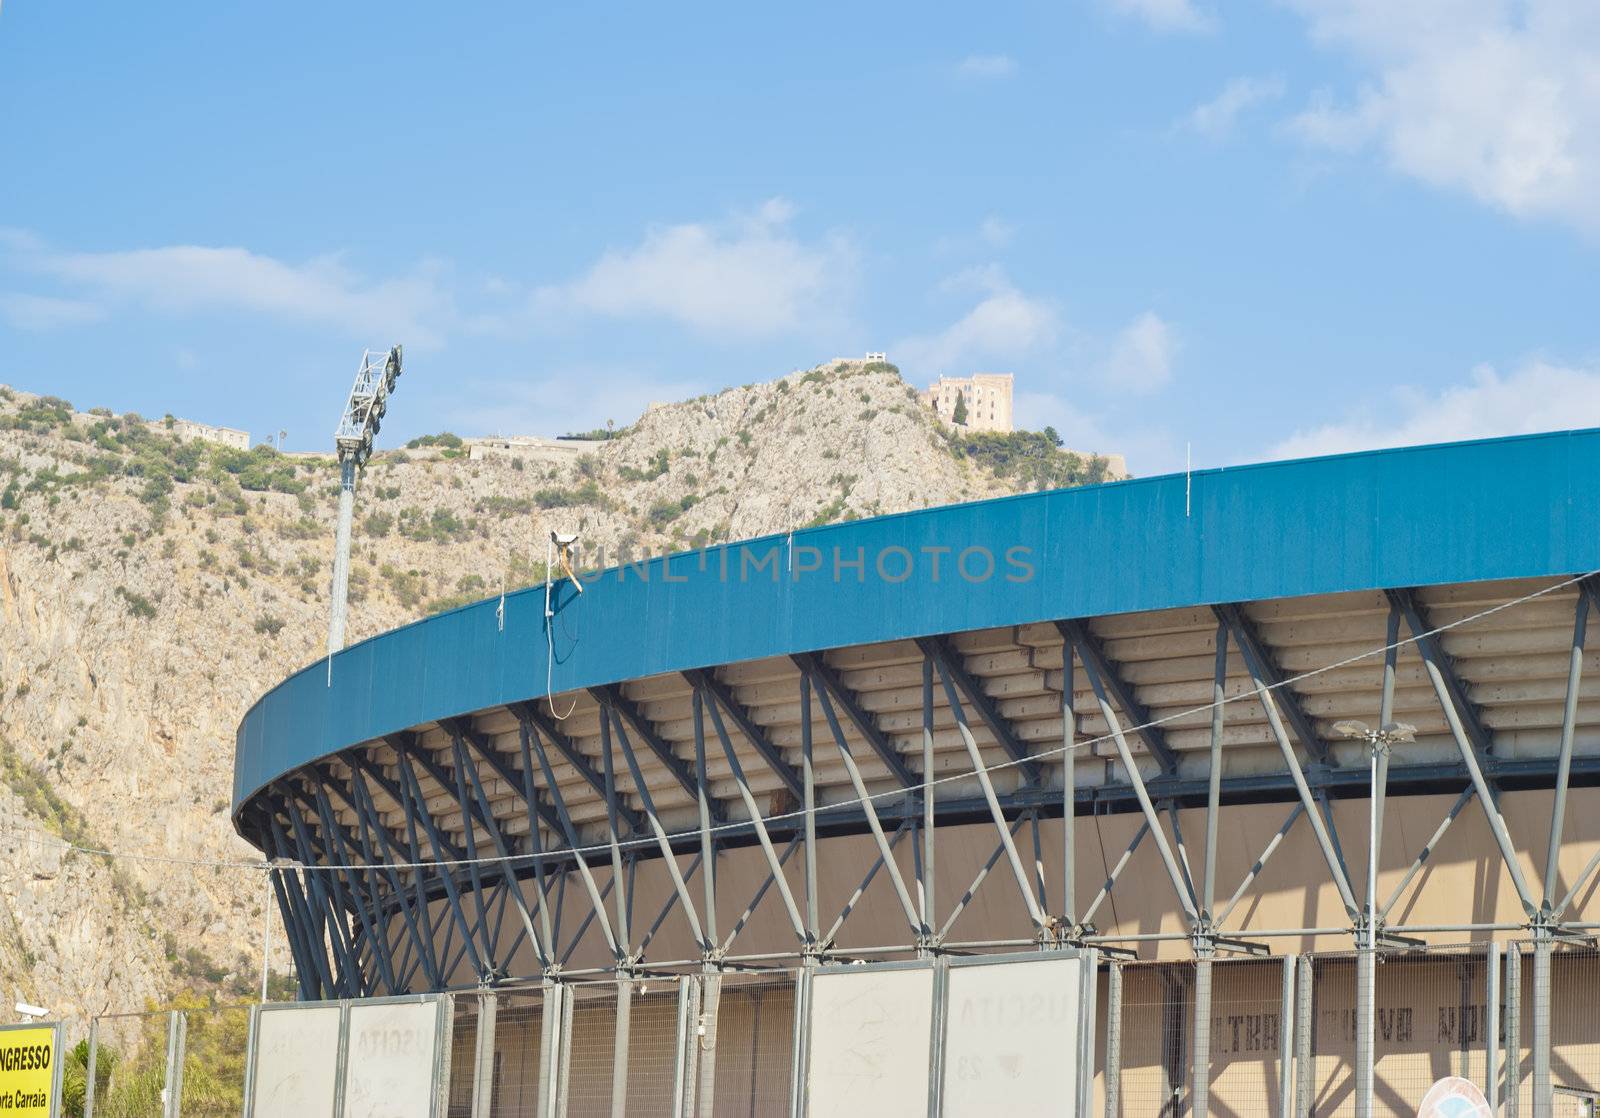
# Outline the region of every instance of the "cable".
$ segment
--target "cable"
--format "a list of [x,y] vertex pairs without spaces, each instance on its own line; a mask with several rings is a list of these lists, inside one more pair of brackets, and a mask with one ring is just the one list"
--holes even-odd
[[[1596,570],[1570,577],[1549,586],[1448,623],[1262,686],[1267,691],[1278,690],[1459,628],[1574,585],[1600,573]],[[610,842],[540,851],[540,853],[471,858],[349,864],[323,863],[294,863],[294,870],[336,872],[398,870],[525,864],[610,851]],[[196,867],[241,869],[253,871],[278,868],[263,860],[210,860],[87,847],[36,832],[8,832],[3,836],[34,840],[68,851],[103,857]],[[901,798],[924,789],[969,779],[980,770],[973,769],[894,789],[816,806],[818,815],[871,802]],[[1106,734],[1034,753],[1020,759],[1008,759],[981,767],[983,772],[992,773],[1063,755],[1069,750],[1082,750],[1114,740],[1114,735]],[[1238,702],[1257,700],[1254,689],[1124,728],[1124,736]],[[619,849],[658,848],[659,840],[654,835],[617,841]],[[750,821],[733,821],[708,828],[710,835],[751,827]],[[767,824],[805,817],[804,809],[762,817]],[[667,834],[668,841],[698,837],[703,832],[698,828]]]
[[567,712],[563,714],[558,711],[553,695],[554,629],[556,614],[551,605],[553,584],[552,555],[556,537],[552,531],[547,547],[545,590],[544,625],[547,641],[547,702],[555,719],[563,722],[574,713],[578,699],[574,696]]

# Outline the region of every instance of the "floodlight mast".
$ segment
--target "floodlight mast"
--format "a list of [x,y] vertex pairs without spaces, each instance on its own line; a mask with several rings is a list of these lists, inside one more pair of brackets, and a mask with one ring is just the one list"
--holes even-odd
[[344,647],[348,599],[349,560],[355,489],[358,472],[369,458],[391,395],[402,368],[402,347],[396,344],[386,352],[366,350],[335,435],[336,450],[341,470],[341,481],[332,582],[330,623],[327,649],[330,655]]

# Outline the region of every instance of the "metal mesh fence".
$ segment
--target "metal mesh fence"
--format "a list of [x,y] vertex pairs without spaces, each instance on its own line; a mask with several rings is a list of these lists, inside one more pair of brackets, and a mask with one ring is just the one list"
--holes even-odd
[[[1554,1118],[1593,1118],[1600,1113],[1600,949],[1557,942],[1550,953],[1549,1078],[1541,1080],[1534,1062],[1535,976],[1534,945],[1523,941],[1505,952],[1490,983],[1490,949],[1484,944],[1377,951],[1373,963],[1372,1116],[1411,1116],[1434,1084],[1447,1077],[1463,1077],[1500,1100],[1505,1118],[1532,1118],[1536,1096]],[[1301,1118],[1351,1118],[1359,1114],[1358,1034],[1360,966],[1354,951],[1297,958],[1288,1017],[1284,1017],[1283,959],[1219,959],[1212,965],[1208,1115],[1225,1117],[1284,1114],[1284,1084],[1292,1091],[1287,1112]],[[1115,964],[1120,977],[1120,1021],[1105,1018],[1100,1090],[1107,1118],[1153,1115],[1172,1118],[1197,1113],[1194,1078],[1195,1006],[1200,989],[1198,965],[1188,962]],[[1494,1086],[1488,1082],[1492,1030],[1500,1071]],[[1105,1082],[1105,1068],[1115,1066],[1115,1081]],[[1102,981],[1102,1003],[1110,991]]]
[[[95,1118],[160,1118],[165,1112],[165,1099],[170,1091],[178,1113],[206,1118],[233,1118],[243,1112],[249,1044],[251,1008],[247,1006],[224,1007],[190,1006],[181,1010],[102,1016],[92,1027],[95,1037],[93,1111]],[[65,1057],[73,1070],[68,1072],[68,1109],[82,1115],[90,1104],[87,1092],[89,1037],[81,1033],[82,1047],[70,1048]],[[80,1078],[81,1088],[73,1088],[70,1081]],[[75,1040],[74,1030],[69,1030],[69,1045]]]
[[672,1097],[676,1074],[677,1056],[678,988],[674,981],[635,984],[632,991],[628,1045],[626,1114],[631,1118],[654,1118],[673,1114]]
[[571,1118],[590,1118],[613,1115],[617,1091],[625,1092],[623,1111],[629,1118],[652,1118],[673,1113],[673,1091],[677,1075],[678,986],[672,981],[646,982],[623,986],[613,983],[571,986],[572,1010],[566,1053],[566,1114]]
[[160,1118],[163,1112],[163,1095],[167,1079],[166,1056],[170,1019],[166,1011],[101,1018],[94,1111],[96,1118]]
[[[1554,950],[1551,967],[1551,1082],[1555,1118],[1589,1118],[1600,1113],[1600,953],[1592,948]],[[1523,1030],[1524,1045],[1531,1036],[1531,1028]],[[1523,991],[1531,988],[1524,982]]]
[[[1486,1085],[1488,1008],[1486,950],[1482,947],[1435,947],[1424,951],[1377,952],[1374,965],[1374,1038],[1373,1105],[1376,1114],[1414,1114],[1429,1089],[1440,1079],[1454,1075]],[[1342,1118],[1357,1115],[1357,1007],[1358,965],[1354,953],[1317,955],[1311,962],[1313,977],[1313,1034],[1311,1043],[1315,1072],[1310,1111],[1321,1118]]]
[[469,996],[456,996],[454,1000],[448,1060],[448,1089],[447,1118],[471,1118],[473,1106],[474,1076],[477,1051],[479,1004],[476,998]]
[[567,1036],[564,1044],[567,1110],[569,1118],[597,1118],[611,1114],[616,1035],[617,999],[615,986],[608,984],[603,986],[573,986],[568,990],[572,1000]]
[[190,1009],[184,1012],[184,1052],[181,1081],[181,1113],[199,1118],[234,1118],[242,1112],[244,1094],[251,1011],[248,1006]]
[[540,1084],[543,994],[535,992],[499,995],[497,1006],[490,1106],[490,1118],[535,1118]]
[[[1549,948],[1549,1058],[1547,1074],[1535,1064],[1536,946],[1524,940],[1501,951],[1479,945],[1377,951],[1373,967],[1373,1116],[1413,1115],[1430,1088],[1443,1077],[1462,1077],[1483,1087],[1507,1118],[1533,1117],[1594,1118],[1600,1111],[1600,948],[1560,940]],[[561,1033],[550,1091],[565,1097],[565,1114],[578,1118],[620,1113],[641,1118],[673,1114],[676,1088],[696,1104],[688,1113],[756,1118],[789,1114],[794,1080],[796,975],[783,972],[572,984],[562,988],[566,1005],[549,1026]],[[1284,958],[1219,957],[1210,967],[1209,1049],[1206,1118],[1292,1114],[1300,1118],[1346,1118],[1357,1115],[1361,1079],[1357,1065],[1361,964],[1355,952],[1296,957],[1286,991]],[[251,1009],[199,1006],[168,1012],[101,1017],[93,1118],[230,1118],[244,1111]],[[1196,962],[1116,962],[1099,976],[1097,1070],[1091,1113],[1109,1118],[1183,1118],[1200,1113],[1195,1060],[1206,983]],[[536,1118],[539,1112],[547,995],[538,989],[496,994],[492,1047],[480,997],[466,993],[452,998],[446,1118]],[[1488,1084],[1491,1047],[1499,1054],[1498,1083]],[[176,1090],[175,1106],[164,1109],[163,1092]],[[1119,991],[1113,1018],[1112,973]]]
[[[702,1061],[709,1054],[715,1056],[712,1114],[719,1118],[774,1118],[789,1113],[795,1013],[795,976],[786,973],[780,976],[730,975],[722,977],[716,1027],[700,1039]],[[707,1048],[708,1036],[714,1052]]]
[[1194,981],[1193,965],[1188,963],[1122,963],[1122,974],[1119,1114],[1131,1118],[1173,1118],[1185,1112],[1181,1104],[1189,1074],[1189,1023]]
[[1282,999],[1283,961],[1274,959],[1214,960],[1212,967],[1212,1004],[1210,1028],[1210,1083],[1209,1114],[1221,1118],[1278,1114],[1281,1104]]

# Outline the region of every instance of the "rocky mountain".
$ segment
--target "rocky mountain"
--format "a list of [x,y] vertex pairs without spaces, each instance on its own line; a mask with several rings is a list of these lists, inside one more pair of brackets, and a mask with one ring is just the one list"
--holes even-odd
[[[234,726],[256,696],[323,652],[338,472],[331,458],[179,441],[172,421],[74,409],[67,401],[0,388],[0,981],[14,994],[68,1016],[144,1007],[187,988],[239,998],[258,983],[266,887],[260,870],[204,864],[257,856],[233,834],[229,814]],[[631,427],[581,447],[469,445],[447,434],[374,456],[360,482],[351,579],[350,641],[432,611],[540,580],[547,530],[581,528],[586,542],[612,556],[659,551],[1103,476],[1106,462],[1061,452],[1047,434],[959,437],[939,425],[891,365],[838,361],[801,373],[651,410]],[[287,971],[287,951],[277,951],[273,968]]]

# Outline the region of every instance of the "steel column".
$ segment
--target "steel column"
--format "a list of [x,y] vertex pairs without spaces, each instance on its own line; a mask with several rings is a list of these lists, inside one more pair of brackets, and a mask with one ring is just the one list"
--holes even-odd
[[812,685],[810,675],[802,671],[800,675],[800,713],[801,717],[804,831],[804,866],[807,930],[813,947],[820,946],[820,934],[817,861],[815,770],[812,713]]
[[675,890],[683,907],[696,943],[705,951],[712,945],[704,934],[668,836],[660,821],[652,798],[649,793],[628,736],[615,712],[608,707],[602,707],[603,716],[608,713],[613,720],[615,731],[646,817],[657,841],[657,845]]
[[612,1068],[611,1118],[627,1118],[627,1107],[631,1035],[632,981],[620,978],[615,985],[617,989],[614,1027],[614,1046]]
[[1121,1118],[1120,1091],[1122,1000],[1122,981],[1121,964],[1113,959],[1108,966],[1106,1051],[1104,1063],[1104,1108],[1105,1118]]
[[709,708],[713,725],[766,859],[778,886],[798,942],[803,945],[808,941],[805,926],[780,863],[777,859],[762,813],[754,797],[715,703],[710,703]]
[[477,995],[478,1008],[473,1071],[470,1118],[492,1118],[494,1110],[493,1103],[497,1009],[497,999],[494,993],[484,991]]
[[921,699],[922,711],[922,843],[923,849],[919,880],[919,910],[924,929],[933,927],[937,909],[934,890],[935,872],[935,831],[936,787],[935,783],[933,733],[934,716],[933,659],[925,654],[922,663]]
[[1064,641],[1061,712],[1063,728],[1062,778],[1063,862],[1063,932],[1068,935],[1075,934],[1078,921],[1075,866],[1076,860],[1076,717],[1074,709],[1074,652],[1070,643]]
[[1546,858],[1542,904],[1543,911],[1550,914],[1554,903],[1559,871],[1559,850],[1563,835],[1565,813],[1585,648],[1587,618],[1590,604],[1587,594],[1580,589],[1577,599],[1559,753],[1553,798],[1551,824]]
[[[717,943],[716,874],[712,807],[707,770],[704,725],[704,704],[701,692],[696,688],[692,694],[692,708],[695,746],[696,792],[703,877],[703,886],[706,941],[712,944]],[[814,849],[814,841],[808,844],[808,854]]]
[[1326,825],[1308,787],[1305,774],[1286,731],[1273,695],[1266,685],[1255,664],[1247,664],[1256,693],[1264,708],[1271,728],[1308,818],[1331,877],[1338,891],[1347,914],[1353,921],[1358,915],[1358,909],[1342,859],[1334,847]]
[[[509,897],[517,910],[525,933],[532,944],[542,969],[548,966],[553,948],[535,932],[532,915],[514,871],[513,859],[502,835],[498,819],[493,815],[491,802],[476,767],[468,763],[463,735],[452,734],[455,759],[470,780],[471,789],[477,800],[480,819],[485,819],[485,829],[500,861]],[[530,841],[536,844],[540,819],[536,816],[530,822]],[[506,765],[506,782],[515,789],[517,783],[507,778],[516,774]],[[536,858],[533,865],[538,866],[540,862]]]
[[[393,994],[399,991],[390,955],[387,928],[380,933],[374,923],[374,915],[379,909],[376,893],[367,874],[347,869],[336,871],[336,881],[342,879],[355,901],[349,906],[355,909],[357,919],[372,947],[373,959],[387,992]],[[321,824],[325,843],[331,838],[334,855],[347,867],[358,861],[351,853],[351,847],[346,841],[343,827],[337,823],[332,806],[320,781],[313,778],[311,782],[315,802],[306,806],[314,807]]]
[[1099,672],[1085,659],[1085,667],[1103,717],[1110,728],[1122,764],[1137,798],[1168,875],[1170,882],[1192,925],[1197,918],[1195,898],[1188,892],[1139,770],[1133,758],[1121,725],[1106,695],[1104,683]]
[[696,1071],[695,1055],[698,1049],[699,1006],[698,1001],[698,984],[692,976],[682,976],[677,980],[678,996],[678,1012],[675,1037],[676,1046],[675,1065],[671,1118],[686,1118],[693,1103],[693,1087]]
[[399,874],[389,859],[377,857],[371,845],[371,836],[377,835],[390,855],[397,855],[401,861],[420,861],[397,843],[382,822],[363,774],[359,769],[352,767],[350,771],[350,804],[356,811],[361,823],[361,845],[369,864],[381,864],[412,940],[413,946],[431,988],[437,989],[445,984],[434,953],[433,936],[425,899],[420,891],[421,871],[416,869],[409,871],[419,884],[414,908]]
[[[94,1118],[97,1084],[97,1073],[99,1017],[91,1017],[88,1031],[83,1118]],[[60,1058],[65,1058],[63,1053]]]
[[[563,796],[555,779],[553,769],[540,733],[530,731],[528,739],[536,755],[546,786],[550,790],[556,811],[569,847],[574,851],[573,860],[592,906],[593,914],[597,917],[608,948],[615,958],[619,956],[618,940],[606,915],[604,900],[586,860],[579,851],[582,845]],[[573,949],[582,936],[574,936]]]
[[699,1060],[697,1096],[697,1112],[700,1118],[713,1118],[714,1112],[716,1067],[719,1036],[720,997],[723,979],[719,973],[707,973],[701,977],[701,1009],[700,1026],[704,1031],[699,1043]]
[[1497,1118],[1501,1110],[1499,1083],[1500,1052],[1499,1047],[1500,1013],[1500,971],[1502,959],[1501,944],[1492,940],[1487,946],[1485,965],[1485,994],[1486,1018],[1484,1039],[1486,1064],[1484,1088],[1486,1098],[1489,1103],[1491,1118]]
[[1213,964],[1212,956],[1214,949],[1208,937],[1196,937],[1195,986],[1195,999],[1193,1011],[1191,1115],[1195,1118],[1208,1118],[1209,1106]]
[[1201,908],[1202,918],[1209,922],[1214,916],[1216,861],[1222,773],[1222,743],[1224,728],[1225,696],[1229,632],[1227,621],[1219,618],[1215,639],[1216,645],[1212,699],[1205,848]]
[[186,1016],[182,1011],[169,1011],[165,1071],[161,1096],[163,1118],[180,1118],[182,1111],[183,1077],[186,1042]]
[[562,1046],[560,1037],[563,1012],[562,1004],[565,991],[560,984],[546,980],[541,989],[541,999],[538,1088],[536,1103],[536,1118],[557,1118],[558,1080],[565,1074],[559,1058]]
[[618,795],[616,788],[611,729],[602,704],[601,728],[603,773],[606,787],[607,825],[607,839],[610,850],[615,911],[614,926],[616,934],[616,959],[620,967],[630,962],[632,953],[629,920],[630,907],[627,898],[628,891],[620,845]]
[[1532,1009],[1532,1059],[1533,1069],[1532,1118],[1551,1118],[1552,1107],[1551,1052],[1551,961],[1553,942],[1552,931],[1548,925],[1539,924],[1534,927],[1534,950]]
[[1282,958],[1281,988],[1279,1022],[1278,1080],[1279,1100],[1279,1118],[1294,1118],[1294,1081],[1295,993],[1297,956],[1286,953]]
[[828,693],[826,688],[817,694],[837,748],[855,792],[861,803],[864,813],[892,882],[904,915],[913,932],[925,935],[930,930],[920,924],[918,915],[898,866],[895,862],[872,799],[867,789],[847,740],[838,722]]
[[[414,821],[421,824],[437,862],[442,863],[448,860],[442,846],[442,841],[427,806],[417,776],[411,767],[409,755],[405,751],[396,749],[397,767],[407,797],[406,814],[409,822]],[[439,877],[447,892],[449,910],[461,933],[464,947],[471,959],[475,974],[484,974],[484,966],[463,910],[451,867],[442,864],[437,867]]]
[[997,798],[980,751],[967,723],[965,714],[945,663],[935,660],[947,700],[988,805],[992,820],[1004,846],[1018,887],[1036,932],[1044,932],[1046,921],[1027,873],[1023,866]]
[[1450,687],[1446,681],[1435,651],[1422,645],[1425,666],[1444,712],[1499,850],[1508,870],[1526,915],[1532,919],[1538,910],[1523,874],[1508,830],[1479,763],[1477,751],[1468,737]]
[[1296,1118],[1313,1118],[1312,1111],[1316,1085],[1315,1065],[1313,1060],[1314,998],[1314,964],[1311,956],[1300,957],[1296,970],[1298,991],[1295,1027],[1296,1051]]
[[1518,1118],[1520,1105],[1521,1060],[1521,950],[1516,941],[1507,945],[1506,956],[1505,989],[1506,1041],[1504,1100],[1503,1111],[1504,1118]]

